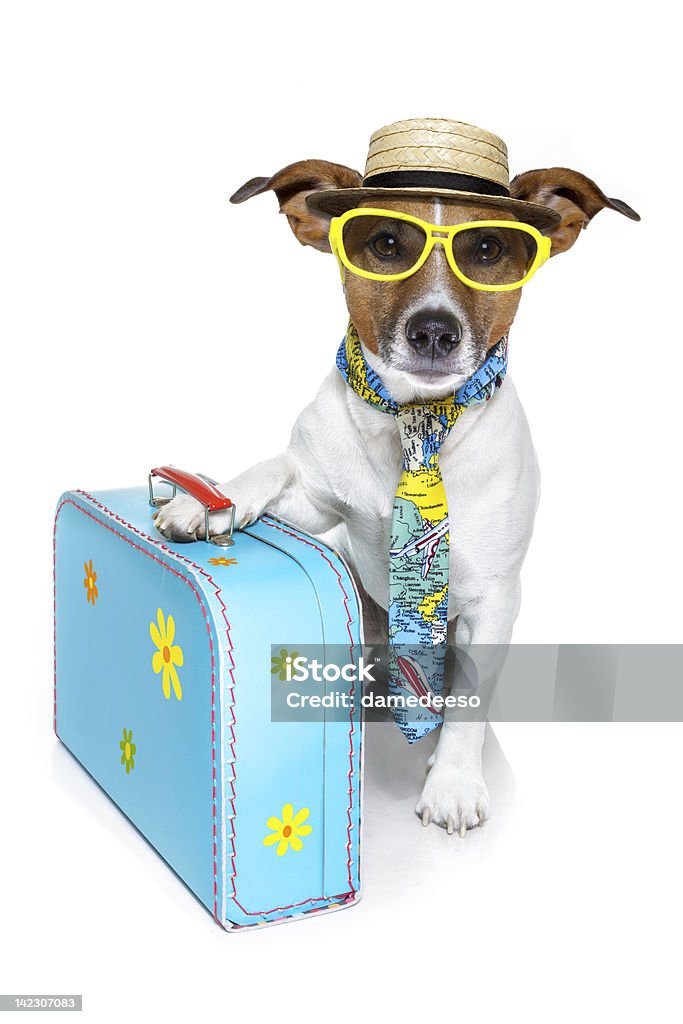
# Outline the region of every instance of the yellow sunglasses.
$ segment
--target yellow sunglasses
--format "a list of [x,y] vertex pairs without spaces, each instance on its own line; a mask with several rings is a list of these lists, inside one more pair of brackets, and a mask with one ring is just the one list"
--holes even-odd
[[339,265],[343,282],[345,268],[359,276],[379,281],[402,280],[417,272],[423,266],[437,242],[443,244],[451,270],[462,283],[474,289],[488,291],[507,291],[523,287],[550,256],[551,240],[531,225],[512,221],[484,220],[449,226],[432,224],[403,212],[371,208],[355,208],[331,220],[329,235],[330,245]]

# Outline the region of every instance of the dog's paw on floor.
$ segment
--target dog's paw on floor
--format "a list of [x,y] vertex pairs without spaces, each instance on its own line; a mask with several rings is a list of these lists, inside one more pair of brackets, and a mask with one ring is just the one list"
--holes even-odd
[[420,798],[416,807],[416,812],[425,826],[432,823],[447,829],[449,833],[458,832],[461,837],[465,836],[467,830],[483,824],[489,814],[489,798],[487,788],[480,770],[463,766],[435,764],[433,756],[428,761],[429,772]]

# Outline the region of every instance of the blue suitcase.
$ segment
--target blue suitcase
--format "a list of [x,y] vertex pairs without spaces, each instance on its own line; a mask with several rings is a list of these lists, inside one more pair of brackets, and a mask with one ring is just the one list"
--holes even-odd
[[[60,499],[55,518],[55,647],[54,728],[58,737],[226,929],[253,927],[353,905],[359,898],[361,751],[361,725],[356,694],[345,720],[276,721],[271,714],[272,644],[344,645],[354,663],[360,657],[361,631],[359,604],[353,581],[342,559],[324,544],[268,514],[248,529],[209,543],[173,544],[156,533],[146,487],[96,493],[69,491]],[[226,499],[202,479],[163,466],[155,475],[186,487],[215,509]]]

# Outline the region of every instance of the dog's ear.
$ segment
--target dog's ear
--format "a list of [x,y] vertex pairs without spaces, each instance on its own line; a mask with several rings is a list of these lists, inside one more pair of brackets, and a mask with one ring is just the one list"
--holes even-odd
[[552,240],[551,256],[568,250],[574,243],[582,228],[586,228],[593,217],[603,208],[610,208],[636,221],[640,220],[639,215],[623,201],[607,197],[595,182],[579,172],[566,168],[557,167],[528,171],[517,176],[511,181],[510,191],[513,198],[548,206],[560,214],[561,219],[557,226],[546,231]]
[[310,159],[296,162],[285,167],[269,178],[257,177],[250,179],[229,198],[232,203],[240,203],[256,195],[271,190],[275,192],[280,206],[280,212],[286,215],[292,231],[302,245],[309,245],[321,251],[330,252],[328,233],[331,216],[308,209],[305,197],[315,191],[330,189],[353,188],[361,185],[362,179],[358,172],[345,166],[321,160]]

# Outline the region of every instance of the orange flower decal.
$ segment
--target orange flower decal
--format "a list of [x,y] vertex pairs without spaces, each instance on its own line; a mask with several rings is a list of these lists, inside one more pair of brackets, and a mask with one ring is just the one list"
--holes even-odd
[[85,575],[83,583],[86,590],[87,601],[94,606],[99,595],[97,585],[96,587],[97,575],[93,568],[92,558],[89,562],[84,562],[84,569]]
[[238,564],[237,560],[233,558],[228,558],[223,556],[221,557],[213,557],[208,559],[209,564],[216,566],[229,566],[233,565]]

